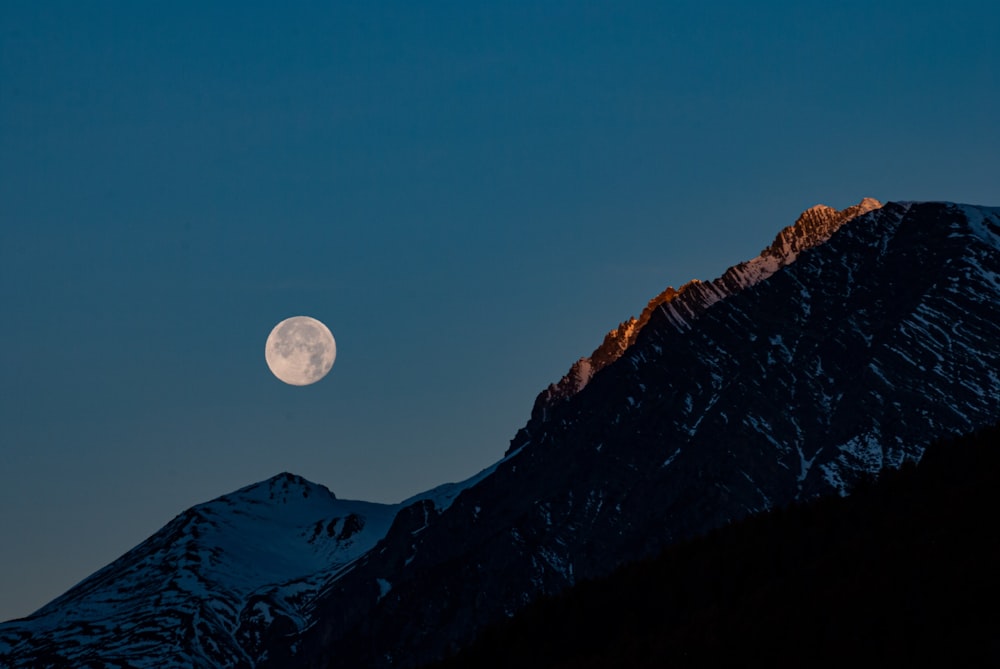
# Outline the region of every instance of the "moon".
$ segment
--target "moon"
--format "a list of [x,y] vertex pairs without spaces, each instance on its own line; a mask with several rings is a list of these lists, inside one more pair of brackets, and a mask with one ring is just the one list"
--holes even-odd
[[331,331],[319,320],[306,316],[295,316],[283,320],[274,327],[268,336],[265,347],[265,360],[271,372],[280,380],[289,385],[302,386],[313,384],[322,379],[331,369],[336,356],[336,343]]

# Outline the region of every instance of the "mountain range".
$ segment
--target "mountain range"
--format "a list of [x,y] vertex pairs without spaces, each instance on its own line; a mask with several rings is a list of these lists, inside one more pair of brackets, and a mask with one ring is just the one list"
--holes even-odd
[[868,199],[840,212],[821,205],[808,210],[755,258],[733,267],[718,279],[668,289],[606,336],[602,344],[537,397],[528,423],[515,434],[502,460],[464,482],[442,486],[393,506],[340,500],[325,488],[285,473],[188,510],[140,545],[27,618],[0,624],[0,662],[3,666],[412,667],[441,658],[472,642],[485,627],[516,614],[531,602],[756,513],[823,495],[844,495],[866,475],[919,460],[930,440],[970,432],[1000,420],[1000,209],[948,203],[881,203]]

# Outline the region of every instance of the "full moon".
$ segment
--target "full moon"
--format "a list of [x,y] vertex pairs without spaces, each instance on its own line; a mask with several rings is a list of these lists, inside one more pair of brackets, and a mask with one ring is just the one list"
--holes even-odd
[[265,358],[270,371],[279,379],[288,384],[298,386],[310,385],[322,379],[330,371],[336,356],[336,342],[330,330],[320,321],[307,316],[294,316],[280,322],[272,330],[266,341],[265,350]]

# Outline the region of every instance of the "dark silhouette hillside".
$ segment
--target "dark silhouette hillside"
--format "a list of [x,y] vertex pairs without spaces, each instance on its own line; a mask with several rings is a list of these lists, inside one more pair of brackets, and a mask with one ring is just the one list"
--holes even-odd
[[541,599],[507,622],[489,629],[471,646],[435,669],[651,667],[684,666],[757,661],[782,666],[823,666],[861,658],[898,666],[910,660],[946,666],[987,666],[1000,659],[1000,574],[1000,535],[997,524],[1000,517],[1000,425],[929,447],[919,465],[909,464],[859,484],[848,498],[828,497],[757,515],[669,549],[657,558],[625,566],[607,578],[583,582],[556,597]]

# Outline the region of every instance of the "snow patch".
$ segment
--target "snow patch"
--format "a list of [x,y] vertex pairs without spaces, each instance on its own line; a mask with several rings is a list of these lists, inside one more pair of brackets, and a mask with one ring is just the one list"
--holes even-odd
[[800,485],[806,478],[809,472],[809,471],[822,449],[818,450],[813,456],[812,458],[807,459],[804,454],[800,445],[796,444],[796,449],[800,459],[800,471],[797,480]]
[[682,451],[683,450],[679,447],[662,463],[661,468],[665,468],[671,465]]
[[378,600],[381,600],[383,598],[391,591],[392,587],[391,583],[385,579],[381,578],[377,578],[376,581],[379,589],[379,593]]

